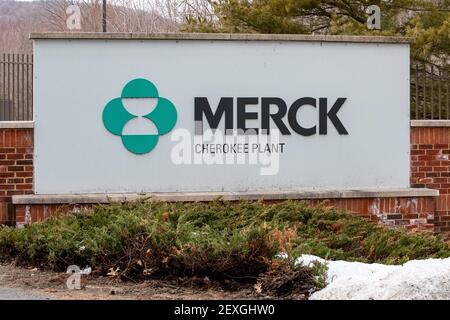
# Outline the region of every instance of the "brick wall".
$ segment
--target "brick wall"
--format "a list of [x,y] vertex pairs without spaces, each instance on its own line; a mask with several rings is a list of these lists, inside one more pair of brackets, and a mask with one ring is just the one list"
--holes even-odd
[[0,128],[0,224],[11,224],[15,222],[14,214],[11,203],[11,196],[15,195],[28,194],[33,193],[33,128]]
[[[353,212],[375,221],[379,222],[390,227],[413,228],[433,232],[434,223],[435,197],[400,197],[378,198],[360,198],[332,199],[326,200],[327,205]],[[60,212],[74,211],[78,212],[92,207],[92,204],[76,205],[44,204],[34,204],[28,205],[19,203],[16,207],[16,213],[17,225],[41,221]],[[315,200],[307,200],[313,205],[323,202],[324,198]],[[272,203],[277,201],[268,201]]]
[[450,232],[450,127],[442,126],[427,127],[415,126],[411,126],[411,187],[425,187],[439,190],[440,195],[436,203],[435,222],[435,232]]
[[[424,187],[438,189],[441,195],[434,205],[433,198],[384,198],[362,199],[338,199],[330,200],[331,205],[367,216],[373,219],[377,219],[388,225],[428,228],[434,223],[436,232],[450,232],[450,127],[441,126],[427,127],[418,127],[413,125],[411,129],[411,186],[416,187]],[[33,190],[33,128],[6,128],[0,127],[0,223],[9,223],[15,220],[11,202],[11,196],[19,194],[31,194]],[[23,223],[28,219],[32,222],[41,220],[55,211],[57,205],[34,205],[26,211],[26,206],[17,206],[17,223]]]

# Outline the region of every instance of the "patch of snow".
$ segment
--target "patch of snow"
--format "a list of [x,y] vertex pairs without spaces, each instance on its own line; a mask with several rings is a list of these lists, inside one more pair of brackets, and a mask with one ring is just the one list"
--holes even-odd
[[288,258],[288,254],[284,252],[280,252],[279,254],[278,252],[275,256],[275,258],[280,259],[286,259]]
[[450,299],[450,258],[440,259],[412,260],[402,265],[396,265],[370,264],[355,262],[339,261],[327,261],[321,258],[310,255],[303,255],[296,260],[297,264],[309,265],[314,261],[326,263],[328,268],[327,273],[327,281],[328,285],[323,289],[314,293],[310,298],[311,300],[332,299],[359,299],[363,300],[374,299]]

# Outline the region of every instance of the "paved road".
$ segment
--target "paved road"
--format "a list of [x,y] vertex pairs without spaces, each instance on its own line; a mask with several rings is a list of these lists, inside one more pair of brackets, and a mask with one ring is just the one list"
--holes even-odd
[[17,288],[10,288],[0,287],[0,300],[49,300],[50,298],[43,296],[39,295],[39,294],[34,292],[31,290],[25,290]]

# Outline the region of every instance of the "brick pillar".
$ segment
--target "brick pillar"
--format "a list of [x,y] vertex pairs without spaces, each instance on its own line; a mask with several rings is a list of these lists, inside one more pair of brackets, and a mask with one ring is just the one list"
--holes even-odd
[[450,232],[450,121],[413,121],[411,131],[411,187],[424,187],[439,190],[440,194],[436,204],[436,209],[434,221],[436,233]]
[[0,129],[0,224],[13,224],[15,219],[11,202],[11,196],[16,195],[30,194],[33,193],[33,130],[29,122],[24,122],[25,128],[21,128],[22,123],[18,122],[1,124]]

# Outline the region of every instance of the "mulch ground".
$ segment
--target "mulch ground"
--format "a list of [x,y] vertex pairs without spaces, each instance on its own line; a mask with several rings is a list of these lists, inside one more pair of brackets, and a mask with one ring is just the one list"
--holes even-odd
[[[11,264],[0,264],[0,288],[20,288],[43,297],[53,299],[77,299],[126,300],[130,299],[137,300],[153,300],[192,299],[196,300],[217,299],[265,299],[274,297],[256,294],[253,285],[228,282],[229,283],[215,283],[205,279],[184,279],[148,280],[136,282],[130,281],[125,281],[115,278],[81,275],[82,290],[70,290],[65,286],[69,275],[65,273],[39,270],[35,268],[25,268],[17,267]],[[304,299],[304,296],[288,297],[294,299]]]

